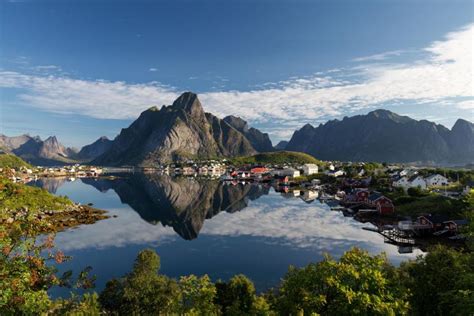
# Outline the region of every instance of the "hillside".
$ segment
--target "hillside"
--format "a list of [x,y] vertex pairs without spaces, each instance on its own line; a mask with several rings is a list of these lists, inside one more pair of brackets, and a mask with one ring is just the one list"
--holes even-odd
[[18,170],[22,167],[28,168],[32,168],[32,166],[31,165],[20,158],[12,154],[0,154],[0,168],[9,168]]
[[304,153],[299,152],[285,151],[274,152],[260,153],[255,155],[249,156],[238,157],[231,159],[232,163],[237,165],[246,164],[287,164],[285,163],[294,164],[300,164],[311,163],[318,164],[321,162],[312,156]]

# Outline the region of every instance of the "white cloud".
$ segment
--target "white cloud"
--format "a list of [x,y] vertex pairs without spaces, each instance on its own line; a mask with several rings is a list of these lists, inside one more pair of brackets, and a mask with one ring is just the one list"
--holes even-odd
[[155,72],[159,70],[156,68],[149,68],[150,73],[151,72]]
[[[313,121],[326,116],[336,116],[389,103],[409,102],[414,105],[420,106],[430,103],[437,103],[441,104],[447,100],[459,110],[472,110],[473,86],[473,51],[474,23],[454,32],[447,34],[443,40],[434,42],[422,50],[427,56],[409,63],[373,63],[374,60],[380,60],[401,53],[395,51],[368,57],[362,57],[362,61],[371,61],[353,68],[332,70],[317,73],[313,76],[302,78],[294,78],[276,83],[268,83],[250,91],[213,91],[201,93],[200,98],[206,110],[220,116],[232,114],[240,116],[252,122],[279,122],[280,131],[274,130],[275,134],[285,135],[284,131],[295,122],[304,122]],[[179,94],[178,89],[155,82],[139,84],[131,84],[119,81],[88,80],[74,79],[63,76],[40,76],[3,70],[0,74],[0,88],[20,88],[24,90],[18,95],[18,99],[31,106],[57,113],[77,113],[97,118],[120,119],[129,119],[137,117],[140,112],[152,105],[170,104]]]
[[385,60],[386,59],[390,57],[397,56],[399,56],[405,51],[401,50],[397,50],[393,51],[385,52],[368,56],[358,57],[359,58],[354,58],[353,61],[358,62],[377,61]]

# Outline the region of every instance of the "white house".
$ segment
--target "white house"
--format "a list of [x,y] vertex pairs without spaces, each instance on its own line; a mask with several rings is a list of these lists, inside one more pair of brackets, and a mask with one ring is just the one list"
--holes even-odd
[[421,189],[426,189],[427,187],[426,181],[423,177],[415,175],[410,178],[406,177],[402,177],[397,180],[393,181],[392,184],[393,187],[400,187],[406,190],[407,189],[412,187],[414,188],[418,187]]
[[410,183],[408,178],[403,176],[396,180],[392,182],[392,186],[395,187],[400,187],[406,189],[410,187]]
[[413,187],[414,188],[418,187],[421,189],[426,189],[427,187],[427,185],[425,179],[421,176],[415,175],[409,179],[410,185],[409,187]]
[[335,166],[331,163],[328,167],[329,170],[334,171],[335,170]]
[[319,173],[318,172],[318,166],[315,164],[304,164],[302,168],[305,175],[310,175]]
[[431,175],[426,178],[425,179],[427,186],[445,186],[449,184],[449,180],[445,177],[439,174],[433,174],[435,175]]
[[271,171],[272,176],[273,175],[282,176],[294,177],[293,178],[301,176],[300,175],[300,171],[296,169],[292,168],[286,168],[284,169],[276,169]]
[[327,174],[328,176],[337,177],[341,176],[345,174],[345,172],[341,170],[336,170],[338,171],[329,171]]

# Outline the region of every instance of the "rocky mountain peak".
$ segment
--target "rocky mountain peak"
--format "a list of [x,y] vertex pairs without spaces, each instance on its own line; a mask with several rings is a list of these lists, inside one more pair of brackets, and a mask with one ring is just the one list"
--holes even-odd
[[244,132],[248,131],[248,125],[246,121],[239,117],[234,116],[232,115],[228,115],[230,116],[226,116],[223,120],[235,128],[241,131],[245,131]]
[[172,107],[174,109],[180,109],[188,113],[192,116],[204,115],[204,111],[202,106],[196,94],[191,92],[185,92],[173,102]]

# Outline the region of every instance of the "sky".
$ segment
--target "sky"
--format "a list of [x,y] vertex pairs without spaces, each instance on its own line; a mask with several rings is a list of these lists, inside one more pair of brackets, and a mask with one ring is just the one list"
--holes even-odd
[[418,119],[425,119],[451,127],[458,118],[474,121],[474,1],[383,0],[283,1],[278,0],[202,1],[180,0],[173,1],[71,0],[53,1],[29,0],[0,0],[0,133],[12,136],[26,133],[43,137],[54,135],[65,145],[79,147],[92,142],[103,135],[113,138],[150,106],[169,104],[184,91],[197,92],[205,110],[221,117],[232,114],[246,119],[250,125],[270,134],[272,141],[288,140],[294,131],[307,123],[318,125],[332,119],[367,113],[379,107]]

